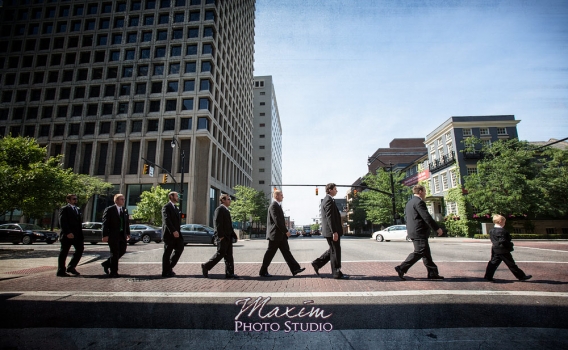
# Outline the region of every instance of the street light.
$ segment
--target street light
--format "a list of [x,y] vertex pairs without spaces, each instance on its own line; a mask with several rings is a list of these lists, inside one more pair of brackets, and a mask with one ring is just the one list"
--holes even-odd
[[180,206],[181,212],[183,215],[184,209],[183,205],[184,191],[184,173],[185,157],[185,153],[180,144],[178,140],[174,136],[171,142],[171,148],[175,148],[177,144],[180,149],[181,163],[181,171],[180,192]]
[[368,166],[369,166],[376,160],[386,166],[389,166],[390,179],[391,191],[392,212],[393,218],[393,225],[396,225],[396,206],[394,188],[393,169],[393,165],[391,161],[390,163],[390,160],[388,165],[378,158],[378,156],[374,156],[376,157],[368,157]]

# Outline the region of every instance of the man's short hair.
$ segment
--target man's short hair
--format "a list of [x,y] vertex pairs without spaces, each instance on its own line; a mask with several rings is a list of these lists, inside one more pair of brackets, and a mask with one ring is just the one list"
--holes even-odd
[[76,197],[76,194],[69,194],[66,196],[66,200],[68,200],[68,201],[72,199],[74,197]]
[[120,194],[115,194],[113,201],[116,203],[117,199],[120,197],[124,197],[124,195],[119,193]]
[[227,194],[223,194],[219,197],[219,201],[221,202],[225,199],[227,199],[231,197]]
[[496,224],[497,224],[503,221],[504,219],[505,221],[505,217],[499,214],[494,214],[492,218],[493,223]]
[[177,193],[176,191],[173,191],[168,194],[168,198],[171,199],[174,194],[178,194]]
[[328,183],[325,188],[327,194],[328,192],[329,194],[329,191],[334,189],[336,186],[336,184],[334,183]]
[[280,190],[274,190],[273,194],[273,198],[276,198],[277,194],[279,194],[283,192]]
[[412,189],[413,194],[417,194],[421,191],[424,191],[425,193],[425,187],[422,185],[415,185]]

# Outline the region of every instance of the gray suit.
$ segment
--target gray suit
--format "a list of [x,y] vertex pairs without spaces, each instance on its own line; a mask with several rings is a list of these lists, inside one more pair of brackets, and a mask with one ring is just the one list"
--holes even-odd
[[[322,224],[321,223],[322,232],[322,236],[326,238],[329,246],[328,250],[324,252],[321,256],[312,262],[319,270],[328,262],[331,262],[332,273],[334,277],[338,277],[342,275],[340,270],[341,266],[341,251],[340,238],[343,234],[343,229],[341,223],[341,216],[333,198],[328,193],[322,202],[320,208]],[[337,241],[333,241],[333,233],[336,232],[339,236]]]

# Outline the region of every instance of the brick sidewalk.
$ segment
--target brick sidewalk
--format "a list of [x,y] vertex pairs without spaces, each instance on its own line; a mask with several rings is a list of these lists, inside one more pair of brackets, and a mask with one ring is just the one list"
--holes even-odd
[[400,281],[394,270],[395,262],[348,262],[343,264],[343,271],[352,277],[348,280],[335,280],[331,278],[329,264],[321,270],[321,278],[316,275],[310,264],[302,263],[307,271],[293,278],[285,263],[272,263],[269,270],[274,277],[270,278],[262,278],[258,276],[260,263],[236,263],[235,272],[242,278],[235,280],[224,279],[224,266],[222,262],[210,271],[208,279],[202,277],[200,263],[182,263],[175,268],[176,278],[165,279],[161,277],[161,264],[127,263],[120,265],[121,278],[109,279],[103,273],[99,260],[79,267],[82,276],[69,278],[56,278],[54,270],[7,280],[0,281],[0,291],[77,291],[100,292],[266,292],[354,292],[381,291],[430,290],[474,290],[568,292],[568,276],[565,272],[566,264],[534,262],[523,262],[518,264],[526,273],[534,276],[532,280],[525,282],[518,282],[503,263],[496,274],[497,283],[490,283],[482,279],[486,262],[438,262],[440,272],[446,279],[442,281],[430,281],[426,279],[426,269],[419,261],[406,276],[408,281]]

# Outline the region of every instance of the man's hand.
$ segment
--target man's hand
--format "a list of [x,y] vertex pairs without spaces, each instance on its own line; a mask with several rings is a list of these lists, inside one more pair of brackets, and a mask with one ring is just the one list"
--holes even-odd
[[127,235],[126,239],[127,237],[127,241],[130,240],[130,235]]
[[177,238],[179,237],[179,232],[178,231],[174,231],[173,234],[174,237]]
[[103,238],[102,236],[102,242],[108,242],[108,236],[104,236]]
[[288,230],[286,233],[287,237],[290,237],[291,235],[291,234]]
[[339,237],[338,233],[336,232],[334,232],[333,235],[333,241],[338,241]]
[[442,236],[443,234],[443,230],[440,228],[437,230],[438,236]]
[[66,235],[67,238],[71,239],[75,238],[74,237],[73,233],[70,233]]

